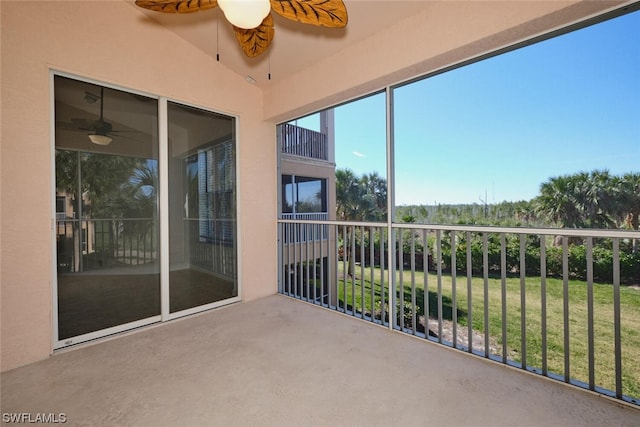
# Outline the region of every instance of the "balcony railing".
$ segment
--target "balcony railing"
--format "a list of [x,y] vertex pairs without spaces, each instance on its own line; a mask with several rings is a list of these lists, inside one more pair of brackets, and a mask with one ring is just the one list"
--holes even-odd
[[279,132],[278,139],[279,139],[282,153],[308,158],[322,160],[328,160],[328,154],[327,137],[322,133],[290,124],[283,124],[278,127]]
[[[325,225],[318,225],[310,227],[307,225],[293,224],[284,227],[283,234],[283,243],[290,243],[311,242],[315,240],[326,240],[328,233],[328,227]],[[328,213],[324,212],[317,212],[315,213],[281,213],[282,219],[291,220],[318,221],[324,221],[328,220]]]
[[[633,242],[640,234],[633,231],[578,230],[400,224],[359,223],[291,220],[279,220],[279,293],[303,300],[399,331],[443,344],[476,355],[640,405],[640,337],[637,333],[640,307],[640,255],[632,253]],[[289,246],[285,237],[293,229],[310,237],[303,243]],[[321,225],[327,235],[317,233]]]

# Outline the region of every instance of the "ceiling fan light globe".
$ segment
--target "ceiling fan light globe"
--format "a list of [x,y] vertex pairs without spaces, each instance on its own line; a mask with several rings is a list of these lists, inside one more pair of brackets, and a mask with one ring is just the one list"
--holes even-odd
[[232,24],[237,27],[245,29],[252,29],[258,27],[269,13],[271,8],[269,0],[218,0],[218,5],[222,10],[227,20]]
[[88,136],[91,142],[97,145],[101,145],[105,146],[108,145],[112,142],[112,138],[106,135],[92,134],[88,135]]

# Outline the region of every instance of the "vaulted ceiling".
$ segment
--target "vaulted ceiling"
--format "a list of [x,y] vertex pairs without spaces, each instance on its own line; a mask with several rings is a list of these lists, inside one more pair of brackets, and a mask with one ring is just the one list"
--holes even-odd
[[138,8],[145,14],[145,22],[149,25],[161,25],[169,29],[213,58],[218,54],[221,63],[238,74],[251,77],[256,80],[256,85],[266,87],[271,83],[279,81],[303,69],[313,66],[314,62],[384,30],[389,26],[429,8],[432,1],[390,1],[350,0],[344,1],[348,10],[349,21],[345,28],[331,28],[317,27],[290,21],[274,13],[275,35],[272,45],[265,53],[256,58],[247,58],[240,49],[234,35],[231,24],[225,19],[219,7],[194,13],[178,14],[160,13]]

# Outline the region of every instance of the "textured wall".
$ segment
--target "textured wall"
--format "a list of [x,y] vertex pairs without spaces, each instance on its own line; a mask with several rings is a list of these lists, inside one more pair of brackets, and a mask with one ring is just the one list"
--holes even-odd
[[2,1],[1,6],[2,55],[1,206],[1,283],[2,371],[48,357],[52,349],[52,283],[54,275],[54,238],[52,229],[53,143],[51,132],[52,102],[51,69],[163,96],[238,116],[240,125],[238,139],[240,232],[244,243],[241,247],[241,290],[245,300],[276,293],[275,223],[276,201],[275,137],[273,124],[262,121],[262,93],[243,79],[173,34],[152,23],[139,10],[124,2],[69,2],[65,1],[23,2]]

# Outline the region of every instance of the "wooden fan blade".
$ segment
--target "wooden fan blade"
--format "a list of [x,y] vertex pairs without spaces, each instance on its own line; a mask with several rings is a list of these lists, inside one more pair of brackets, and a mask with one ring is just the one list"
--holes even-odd
[[274,25],[272,15],[269,13],[258,27],[251,29],[244,29],[234,26],[235,35],[244,53],[249,57],[256,57],[265,51],[270,45],[274,36]]
[[189,13],[218,7],[217,0],[136,0],[135,3],[139,7],[154,11],[166,13]]
[[318,26],[338,28],[346,26],[348,20],[348,16],[346,8],[342,0],[270,0],[272,10],[282,16],[291,20]]

